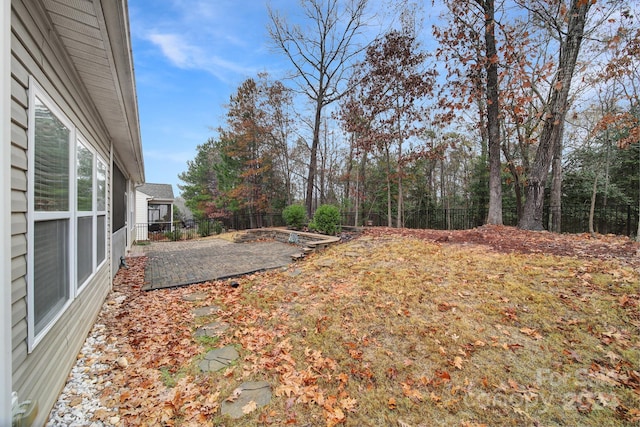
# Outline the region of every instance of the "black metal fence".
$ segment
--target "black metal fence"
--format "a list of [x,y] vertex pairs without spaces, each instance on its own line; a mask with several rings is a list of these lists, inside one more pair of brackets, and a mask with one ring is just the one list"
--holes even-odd
[[199,237],[204,237],[220,233],[226,230],[242,230],[254,228],[271,227],[278,227],[286,225],[280,213],[266,213],[251,216],[247,215],[237,214],[227,218],[201,220],[197,221],[192,219],[181,221],[165,222],[143,223],[139,223],[135,225],[134,234],[134,241],[175,241],[193,239]]
[[[420,229],[457,230],[474,228],[485,224],[486,211],[478,208],[432,208],[405,212],[404,227]],[[631,205],[612,205],[605,207],[596,207],[594,211],[594,231],[603,234],[612,234],[634,236],[637,231],[638,221],[638,208]],[[568,233],[581,233],[589,231],[589,219],[590,205],[564,205],[561,210],[561,231]],[[370,213],[359,217],[359,225],[386,226],[388,217],[386,213]],[[505,206],[503,210],[503,225],[516,226],[519,221],[515,207]],[[347,225],[355,225],[355,212],[344,212],[342,216],[342,224]],[[550,207],[546,206],[544,210],[544,217],[549,218]],[[397,218],[392,218],[392,225],[396,226]],[[544,222],[543,226],[548,229],[548,222]]]
[[273,227],[281,227],[286,225],[281,213],[265,213],[249,215],[247,214],[239,214],[237,213],[228,218],[220,218],[219,220],[223,225],[225,229],[243,230],[252,228]]
[[[593,223],[595,232],[602,234],[613,234],[631,236],[636,235],[638,224],[638,207],[630,205],[612,205],[604,207],[596,207],[594,211],[594,218]],[[561,231],[569,233],[581,233],[589,231],[589,222],[590,206],[578,205],[571,205],[567,206],[562,206],[561,223]],[[550,208],[546,207],[545,212],[547,219]]]
[[[139,241],[181,240],[207,236],[227,230],[242,230],[254,228],[286,226],[281,213],[265,213],[257,215],[235,214],[231,217],[214,220],[195,221],[191,220],[164,223],[136,224],[134,240]],[[486,212],[477,208],[432,208],[405,212],[404,227],[418,229],[460,230],[474,228],[484,224]],[[637,231],[638,221],[638,208],[630,205],[614,205],[605,207],[596,207],[594,214],[594,230],[598,233],[634,236]],[[562,206],[561,232],[572,233],[589,232],[589,217],[590,207],[581,205]],[[387,226],[387,213],[369,213],[359,216],[358,225],[371,226]],[[503,224],[515,226],[518,220],[515,208],[503,207]],[[342,225],[355,225],[356,212],[342,212]],[[550,207],[545,207],[545,218],[549,218]],[[396,226],[396,218],[392,218],[392,224]],[[543,225],[547,228],[546,221]]]

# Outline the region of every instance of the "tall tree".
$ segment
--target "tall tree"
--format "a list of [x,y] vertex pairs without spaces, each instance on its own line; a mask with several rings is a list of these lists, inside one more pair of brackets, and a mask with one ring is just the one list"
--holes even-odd
[[215,139],[211,138],[205,143],[197,146],[195,159],[187,161],[187,171],[180,173],[178,177],[185,184],[178,184],[178,187],[181,191],[187,205],[198,219],[206,217],[207,206],[212,203],[217,195],[218,184],[216,174],[214,167],[219,161],[219,156],[215,148],[216,144]]
[[502,194],[500,153],[501,149],[501,136],[499,66],[504,57],[499,55],[496,32],[496,6],[494,0],[476,0],[469,2],[462,0],[446,0],[449,27],[434,27],[434,35],[440,41],[440,46],[435,55],[446,62],[448,80],[440,97],[439,104],[446,112],[442,117],[450,121],[458,111],[474,106],[478,115],[476,121],[482,140],[482,152],[487,146],[489,165],[489,207],[486,221],[491,224],[502,224]]
[[[357,133],[361,146],[370,150],[374,148],[383,155],[387,169],[387,199],[388,225],[391,226],[391,184],[395,178],[397,193],[397,226],[401,228],[403,219],[403,193],[404,167],[409,161],[430,154],[430,147],[418,146],[416,137],[423,134],[429,125],[425,107],[426,97],[432,94],[435,73],[431,70],[426,69],[426,54],[419,50],[419,45],[410,25],[404,23],[402,31],[392,30],[382,38],[374,42],[367,50],[364,62],[358,68],[357,78],[359,105],[353,105],[354,97],[342,106],[356,108],[351,111],[345,111],[344,120],[352,122],[345,122],[349,131]],[[415,142],[413,151],[405,146],[409,142]]]
[[[539,8],[529,8],[546,23],[554,23],[559,45],[556,72],[550,86],[549,95],[543,113],[543,125],[535,155],[527,181],[526,198],[522,216],[517,224],[521,228],[531,230],[543,230],[543,215],[544,193],[547,177],[554,154],[562,139],[566,115],[568,110],[568,101],[571,84],[585,31],[585,27],[589,11],[592,5],[592,0],[571,0],[568,9],[563,1],[557,1],[556,8],[549,10],[545,1],[535,5]],[[551,14],[555,10],[555,16]]]
[[259,79],[262,80],[265,88],[265,98],[261,105],[266,114],[266,120],[270,121],[269,143],[273,156],[273,166],[278,172],[281,178],[284,182],[286,197],[285,203],[290,206],[293,202],[293,169],[292,148],[291,139],[294,134],[294,121],[292,115],[292,95],[291,90],[285,87],[280,81],[270,82],[266,73],[259,75]]
[[[615,96],[621,105],[618,109],[609,112],[600,122],[598,128],[615,134],[619,148],[628,149],[631,153],[630,158],[640,162],[640,31],[631,8],[626,5],[620,9],[619,27],[614,29],[613,33],[604,38],[607,43],[607,59],[602,70],[597,77],[599,81],[610,82],[615,89]],[[635,178],[639,182],[636,187],[638,196],[638,222],[636,240],[640,242],[640,168],[635,168]]]
[[269,7],[268,11],[270,19],[268,30],[274,46],[286,56],[295,69],[295,74],[302,90],[312,103],[314,111],[312,140],[310,151],[306,189],[306,207],[309,215],[313,209],[313,197],[317,166],[317,153],[320,140],[320,129],[324,108],[339,99],[343,93],[341,85],[352,60],[361,50],[356,39],[364,24],[364,15],[368,0],[301,0],[302,11],[308,25],[304,28],[287,20],[277,12]]
[[237,172],[236,181],[222,194],[225,198],[232,200],[237,208],[246,210],[249,216],[252,227],[261,226],[260,218],[277,196],[274,192],[275,188],[280,187],[279,183],[274,182],[277,178],[273,170],[272,128],[273,120],[268,114],[269,110],[265,106],[269,101],[269,87],[267,81],[263,78],[257,81],[251,78],[244,81],[235,94],[231,96],[227,114],[227,127],[219,130],[221,139],[224,143],[221,147],[228,165],[235,165]]
[[475,0],[483,8],[485,19],[484,29],[485,35],[485,47],[486,57],[484,62],[486,74],[487,119],[489,155],[489,206],[487,220],[487,224],[502,225],[502,192],[500,150],[501,145],[500,136],[498,72],[498,60],[495,32],[495,0]]

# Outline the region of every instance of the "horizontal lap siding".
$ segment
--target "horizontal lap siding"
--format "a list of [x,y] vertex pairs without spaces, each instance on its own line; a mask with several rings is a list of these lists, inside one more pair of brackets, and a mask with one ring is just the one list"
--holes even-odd
[[[100,118],[90,114],[96,111],[83,89],[81,83],[74,78],[76,74],[64,59],[64,53],[59,51],[55,38],[49,31],[47,22],[40,17],[37,0],[12,1],[12,24],[11,139],[11,183],[12,215],[11,220],[12,248],[12,354],[14,391],[18,392],[20,400],[31,399],[37,400],[40,408],[35,425],[43,425],[65,382],[86,337],[90,330],[111,287],[110,264],[108,259],[52,328],[29,354],[27,348],[27,181],[28,78],[32,75],[109,165],[109,138]],[[110,230],[107,230],[107,239],[110,246]]]
[[[20,381],[19,395],[24,398],[37,399],[40,407],[45,413],[39,415],[40,420],[36,425],[43,424],[48,416],[48,412],[55,402],[65,383],[68,375],[75,362],[82,345],[92,326],[105,298],[110,290],[109,286],[104,286],[110,279],[108,264],[105,264],[78,297],[55,326],[43,339],[34,350],[19,367],[14,366],[14,382]],[[26,350],[26,342],[22,350]]]
[[[12,262],[11,266],[12,294],[12,361],[14,390],[19,391],[21,399],[25,397],[16,385],[23,379],[16,377],[16,369],[20,367],[25,368],[28,354],[27,341],[27,285],[26,278],[27,270],[26,251],[17,252],[13,242],[14,238],[21,238],[26,240],[27,224],[27,188],[14,180],[22,172],[26,178],[26,164],[28,143],[27,139],[28,115],[28,72],[21,59],[24,55],[17,54],[15,50],[20,50],[21,46],[12,38],[11,93],[11,150],[12,220]],[[12,14],[12,25],[16,22]]]

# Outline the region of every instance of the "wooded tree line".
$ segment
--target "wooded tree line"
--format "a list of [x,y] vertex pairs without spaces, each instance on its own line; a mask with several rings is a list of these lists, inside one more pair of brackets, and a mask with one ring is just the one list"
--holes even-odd
[[[261,213],[278,212],[292,203],[303,203],[310,215],[319,204],[332,203],[355,215],[355,224],[360,224],[372,213],[385,213],[389,226],[404,226],[405,212],[437,208],[464,208],[480,212],[489,224],[501,224],[503,209],[516,210],[519,228],[559,230],[563,204],[594,206],[630,205],[640,210],[640,104],[640,27],[634,14],[639,9],[638,1],[550,0],[446,0],[423,6],[406,1],[393,3],[394,16],[379,34],[372,35],[375,14],[367,0],[302,0],[299,19],[286,17],[269,8],[272,47],[287,57],[293,71],[287,79],[275,80],[266,72],[245,80],[230,98],[225,123],[217,128],[217,136],[203,143],[180,177],[182,194],[190,208],[200,217],[217,218],[240,212],[253,217],[251,226],[260,226]],[[441,7],[438,23],[426,29],[421,18],[435,11],[429,8]]]

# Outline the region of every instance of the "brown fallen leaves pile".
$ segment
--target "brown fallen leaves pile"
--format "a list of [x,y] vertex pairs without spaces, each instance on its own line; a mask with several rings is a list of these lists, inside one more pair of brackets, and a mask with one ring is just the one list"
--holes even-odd
[[[355,239],[294,264],[286,271],[260,273],[236,280],[241,284],[236,290],[222,281],[143,294],[144,258],[127,260],[130,268],[117,274],[113,291],[127,295],[119,310],[102,313],[100,319],[128,364],[124,369],[113,360],[102,360],[113,367],[101,374],[112,385],[103,392],[102,401],[112,412],[97,414],[97,418],[118,415],[125,425],[228,426],[278,425],[321,426],[434,426],[557,425],[608,426],[637,425],[640,421],[640,246],[624,238],[608,236],[589,237],[526,232],[506,227],[484,227],[470,231],[446,232],[374,228]],[[242,382],[266,380],[273,386],[273,402],[262,408],[251,407],[243,418],[234,421],[220,415],[220,405]],[[215,373],[200,373],[198,363],[208,350],[234,344],[241,358],[228,369]],[[230,325],[220,338],[195,338],[193,333],[198,326],[216,320]],[[195,318],[192,309],[216,304],[221,311],[208,317]],[[205,301],[184,302],[183,296],[196,292],[207,293]]]

